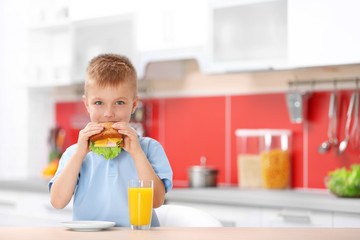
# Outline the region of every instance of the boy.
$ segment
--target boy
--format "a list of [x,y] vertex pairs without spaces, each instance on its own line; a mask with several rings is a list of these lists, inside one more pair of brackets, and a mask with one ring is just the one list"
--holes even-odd
[[[157,208],[163,204],[166,192],[172,188],[172,171],[165,153],[161,145],[151,138],[139,137],[134,129],[129,126],[131,114],[135,111],[138,102],[137,89],[137,77],[135,69],[129,60],[125,57],[113,54],[103,54],[92,59],[86,69],[84,103],[90,115],[91,122],[79,132],[78,142],[67,149],[61,158],[58,169],[53,179],[49,183],[49,188],[51,199],[51,204],[58,209],[64,208],[69,202],[74,193],[73,210],[73,220],[99,220],[116,222],[116,226],[130,226],[129,220],[127,188],[129,179],[149,179],[154,181],[154,196],[153,207]],[[100,133],[103,129],[102,123],[111,121],[117,122],[112,126],[124,135],[124,146],[118,156],[110,160],[106,160],[89,149],[89,139],[92,135]],[[153,210],[152,226],[159,226],[158,218]]]

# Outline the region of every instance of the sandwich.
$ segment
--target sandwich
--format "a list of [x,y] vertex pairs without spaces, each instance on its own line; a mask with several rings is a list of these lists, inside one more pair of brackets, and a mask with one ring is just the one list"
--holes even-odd
[[105,159],[111,159],[116,157],[121,151],[121,147],[125,146],[124,145],[123,140],[123,135],[121,134],[115,129],[111,126],[116,122],[106,122],[102,123],[104,127],[103,131],[90,137],[90,150],[100,155],[98,156],[103,155]]

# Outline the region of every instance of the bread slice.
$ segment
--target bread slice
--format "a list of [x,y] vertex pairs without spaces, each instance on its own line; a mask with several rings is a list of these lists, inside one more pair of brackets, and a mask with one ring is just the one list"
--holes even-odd
[[[96,134],[90,137],[90,141],[93,142],[106,138],[123,138],[123,135],[119,133],[116,129],[112,128],[112,125],[116,122],[106,122],[102,123],[105,129],[101,132],[102,133]],[[123,140],[122,143],[121,142],[120,147],[123,147]]]

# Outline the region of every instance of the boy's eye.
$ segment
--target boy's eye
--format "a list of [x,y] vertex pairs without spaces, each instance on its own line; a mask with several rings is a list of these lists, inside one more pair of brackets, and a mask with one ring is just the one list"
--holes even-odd
[[117,101],[116,104],[118,105],[122,105],[126,103],[123,101]]
[[102,105],[103,104],[102,101],[97,101],[96,100],[95,105]]

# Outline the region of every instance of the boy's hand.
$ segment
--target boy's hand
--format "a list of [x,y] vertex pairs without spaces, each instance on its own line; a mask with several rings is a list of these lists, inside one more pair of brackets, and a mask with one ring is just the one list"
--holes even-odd
[[86,154],[90,151],[89,144],[89,138],[93,135],[100,133],[102,130],[103,132],[103,125],[99,123],[93,122],[89,122],[84,129],[83,129],[79,132],[79,136],[77,144],[77,150],[85,154]]
[[130,127],[128,123],[124,122],[118,122],[112,125],[112,127],[118,130],[118,132],[124,135],[123,139],[124,143],[124,147],[123,148],[133,156],[138,153],[140,153],[142,150],[139,143],[138,136],[136,130]]

